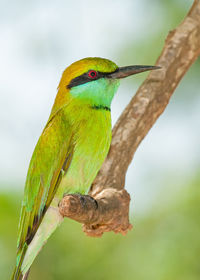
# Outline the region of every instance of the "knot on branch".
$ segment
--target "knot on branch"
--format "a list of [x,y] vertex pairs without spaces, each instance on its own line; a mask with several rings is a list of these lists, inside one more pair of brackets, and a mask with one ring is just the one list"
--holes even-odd
[[93,197],[88,195],[73,194],[69,194],[63,197],[63,198],[59,204],[59,210],[62,215],[77,221],[83,224],[83,230],[88,236],[99,237],[105,232],[112,231],[116,233],[120,233],[124,235],[133,227],[129,222],[129,212],[130,196],[126,190],[118,190],[110,188],[109,189],[105,189],[100,192]]

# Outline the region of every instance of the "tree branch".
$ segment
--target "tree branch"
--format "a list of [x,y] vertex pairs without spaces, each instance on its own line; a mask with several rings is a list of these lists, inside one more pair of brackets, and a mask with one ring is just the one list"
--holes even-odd
[[87,196],[73,195],[68,195],[63,198],[59,206],[61,214],[84,224],[83,229],[89,236],[100,236],[106,231],[111,231],[125,233],[131,228],[128,218],[128,212],[130,199],[128,194],[124,189],[126,172],[136,150],[140,143],[161,114],[165,109],[175,89],[193,62],[197,59],[200,54],[200,0],[195,0],[192,7],[183,22],[174,30],[169,33],[166,39],[164,47],[161,54],[155,65],[162,66],[161,70],[152,71],[137,92],[121,115],[113,129],[113,137],[109,153],[90,190],[89,195],[94,198],[96,202]]
[[123,189],[119,191],[113,188],[108,189],[103,190],[95,196],[95,199],[88,195],[83,196],[78,194],[66,195],[62,200],[59,205],[60,213],[64,216],[66,216],[84,224],[83,229],[89,236],[93,236],[97,237],[101,236],[103,232],[112,231],[119,233],[126,234],[128,230],[132,228],[128,221],[129,207],[130,197],[128,193]]

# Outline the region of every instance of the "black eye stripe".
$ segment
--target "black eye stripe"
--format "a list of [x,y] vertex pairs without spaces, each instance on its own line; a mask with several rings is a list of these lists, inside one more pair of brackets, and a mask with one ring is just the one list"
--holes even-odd
[[[88,75],[89,72],[93,70],[92,69],[87,72],[71,80],[69,84],[66,87],[69,89],[75,86],[77,86],[85,83],[94,81],[101,78],[108,76],[108,75],[112,73],[103,72],[99,72],[94,70],[97,74],[95,78],[91,79]],[[118,70],[117,68],[116,72]]]
[[81,75],[73,79],[72,79],[67,87],[67,88],[71,88],[75,86],[76,86],[92,81],[96,80],[102,77],[98,71],[97,73],[97,77],[92,79],[90,78],[89,78],[88,74],[91,70],[89,71],[88,72]]

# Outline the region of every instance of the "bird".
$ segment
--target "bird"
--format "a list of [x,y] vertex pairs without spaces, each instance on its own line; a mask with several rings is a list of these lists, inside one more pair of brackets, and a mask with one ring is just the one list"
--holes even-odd
[[59,213],[59,203],[65,194],[72,193],[86,194],[101,167],[108,153],[111,142],[112,135],[111,118],[111,103],[120,83],[120,79],[139,73],[146,71],[158,69],[158,66],[135,65],[131,66],[119,67],[113,62],[108,59],[97,57],[88,57],[75,62],[65,69],[57,89],[57,94],[48,120],[35,147],[29,166],[26,179],[18,232],[16,263],[11,280],[23,280],[27,279],[30,268],[34,260],[50,236],[55,230],[64,220],[63,216]]

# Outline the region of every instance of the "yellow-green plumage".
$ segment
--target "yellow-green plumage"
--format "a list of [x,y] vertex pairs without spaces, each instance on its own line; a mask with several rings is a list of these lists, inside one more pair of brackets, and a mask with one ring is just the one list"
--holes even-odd
[[[58,93],[49,119],[39,139],[34,151],[30,164],[27,176],[23,203],[19,229],[18,252],[17,264],[13,279],[20,279],[28,270],[32,262],[48,237],[62,220],[58,211],[54,218],[51,210],[46,210],[54,207],[58,209],[58,202],[62,198],[64,193],[75,192],[85,193],[90,186],[102,164],[109,149],[111,138],[111,119],[109,110],[91,108],[94,106],[110,106],[112,98],[118,86],[118,81],[105,81],[101,86],[95,85],[96,89],[84,89],[85,84],[75,87],[79,89],[73,95],[67,86],[72,79],[91,69],[103,72],[113,72],[117,67],[115,64],[107,60],[96,58],[90,58],[75,63],[65,71],[62,78],[58,89]],[[101,104],[101,96],[107,88],[107,94],[111,93],[111,96],[106,96],[105,100],[105,104]],[[38,237],[37,244],[34,244],[37,233],[39,227],[46,235]],[[93,90],[94,99],[86,94]],[[100,81],[96,80],[86,84],[98,83]],[[32,247],[32,252],[28,249]]]
[[63,220],[58,209],[58,204],[65,193],[73,193],[78,192],[83,194],[88,190],[101,166],[108,152],[111,140],[111,125],[110,106],[114,95],[119,85],[119,79],[137,73],[153,69],[153,67],[147,66],[131,66],[118,68],[116,64],[109,60],[100,58],[86,58],[74,63],[65,70],[60,82],[57,95],[48,121],[39,139],[32,156],[27,175],[21,213],[19,228],[19,235],[17,247],[17,257],[16,266],[12,278],[13,280],[26,279],[28,271],[36,256],[48,238],[56,228]]

